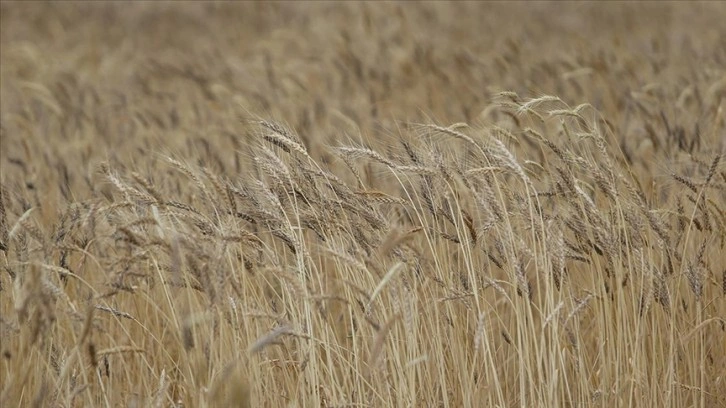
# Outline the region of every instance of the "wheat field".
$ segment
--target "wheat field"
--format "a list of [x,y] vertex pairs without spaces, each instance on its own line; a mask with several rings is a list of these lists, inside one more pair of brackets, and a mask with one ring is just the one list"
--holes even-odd
[[328,3],[4,2],[0,3],[0,406],[17,407],[726,407],[726,42],[725,3]]

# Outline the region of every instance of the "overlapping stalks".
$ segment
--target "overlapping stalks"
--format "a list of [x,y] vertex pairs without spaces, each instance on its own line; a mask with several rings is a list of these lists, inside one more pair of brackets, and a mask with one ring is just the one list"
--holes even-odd
[[[489,92],[478,99],[448,88],[420,103],[444,116],[469,116],[466,123],[443,123],[421,117],[386,127],[376,112],[351,105],[339,111],[324,101],[284,105],[296,80],[280,67],[267,67],[271,88],[257,97],[269,106],[280,103],[279,116],[292,111],[294,126],[247,112],[225,98],[232,92],[203,75],[209,68],[150,65],[138,77],[142,90],[130,103],[122,98],[113,116],[95,89],[61,76],[51,87],[17,82],[28,91],[14,109],[3,104],[2,187],[0,191],[0,250],[3,254],[0,293],[2,346],[0,404],[11,406],[714,406],[724,403],[726,315],[726,172],[724,165],[723,81],[715,69],[698,71],[672,104],[667,103],[672,87],[645,86],[625,97],[609,75],[642,68],[614,54],[586,54],[590,68],[573,68],[568,58],[545,62],[524,76],[535,80],[571,68],[553,83],[565,96],[525,96],[523,92]],[[427,92],[446,82],[460,85],[447,64],[436,74],[436,55],[420,44],[410,54],[414,68],[379,66],[380,60],[356,56],[357,39],[347,36],[340,84],[328,84],[331,98],[366,89],[396,98],[387,76],[403,81],[402,72],[424,81],[439,78]],[[498,61],[502,83],[508,83],[522,53],[514,44]],[[195,91],[164,91],[165,74],[194,79]],[[59,133],[52,152],[41,144],[43,129]],[[604,95],[581,77],[612,84],[612,93]],[[466,66],[472,55],[455,53],[456,65]],[[109,150],[101,153],[89,140],[103,140]],[[483,105],[479,115],[471,114],[469,103]],[[369,19],[390,19],[366,8]],[[425,95],[411,84],[411,95]]]

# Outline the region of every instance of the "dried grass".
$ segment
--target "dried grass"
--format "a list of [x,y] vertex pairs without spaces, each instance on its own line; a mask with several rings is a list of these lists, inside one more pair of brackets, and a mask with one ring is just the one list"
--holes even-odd
[[720,3],[586,4],[351,3],[115,4],[0,3],[0,99],[0,405],[5,406],[443,406],[724,406],[726,286],[726,195],[724,99],[726,33],[717,22],[725,9]]

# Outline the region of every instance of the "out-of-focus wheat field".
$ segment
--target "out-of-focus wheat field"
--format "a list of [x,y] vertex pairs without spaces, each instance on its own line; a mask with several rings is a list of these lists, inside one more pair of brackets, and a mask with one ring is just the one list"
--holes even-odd
[[15,407],[726,407],[726,57],[726,6],[719,2],[598,3],[391,3],[1,2],[0,11],[0,406]]

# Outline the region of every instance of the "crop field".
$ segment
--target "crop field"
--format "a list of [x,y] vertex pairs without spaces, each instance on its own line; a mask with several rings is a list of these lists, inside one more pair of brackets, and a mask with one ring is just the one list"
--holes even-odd
[[316,2],[312,3],[210,2],[1,2],[0,11],[0,407],[726,407],[726,24],[725,2],[587,3]]

